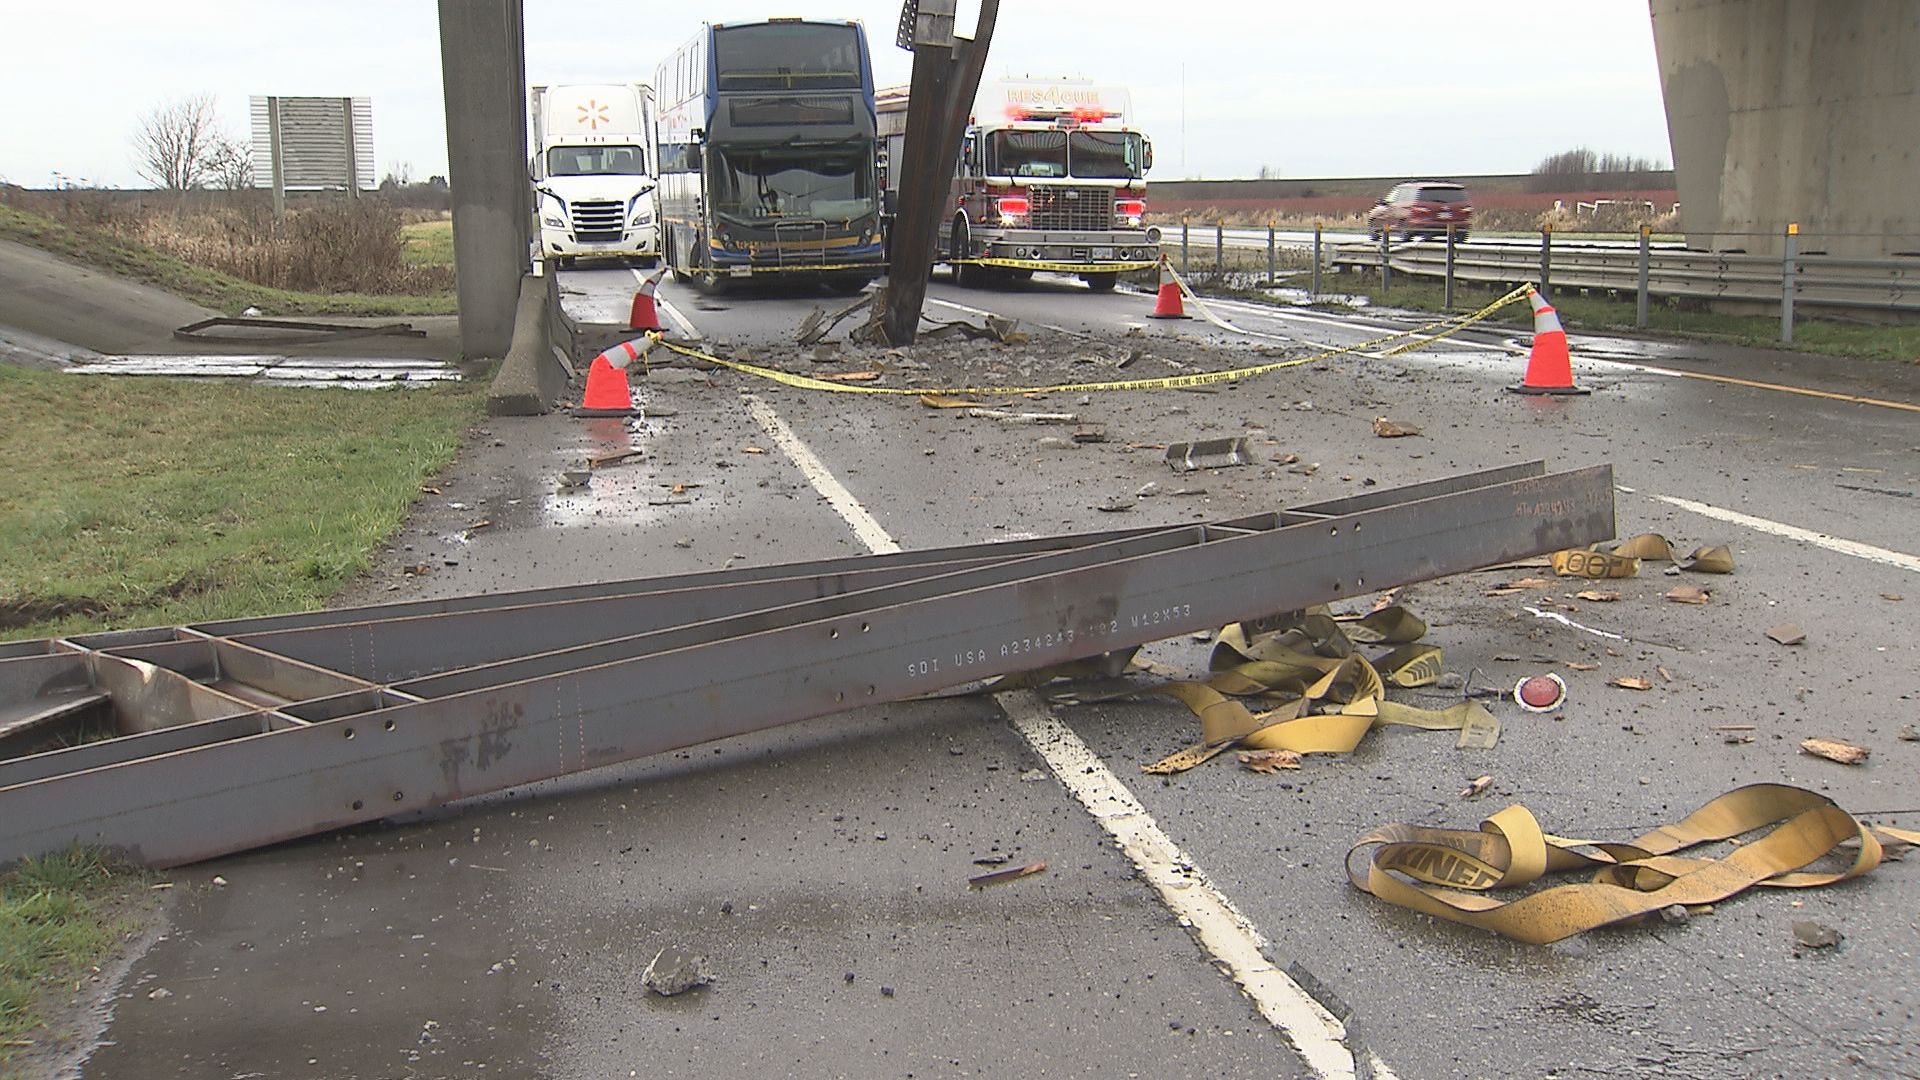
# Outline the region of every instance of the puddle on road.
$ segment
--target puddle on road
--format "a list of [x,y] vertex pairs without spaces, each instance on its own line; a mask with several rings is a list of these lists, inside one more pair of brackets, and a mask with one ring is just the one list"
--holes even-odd
[[[703,511],[702,503],[713,497],[706,488],[691,488],[676,496],[672,491],[673,481],[659,477],[647,446],[664,435],[655,418],[589,418],[575,446],[555,450],[548,473],[554,484],[540,503],[540,523],[550,527],[672,524]],[[571,487],[563,483],[564,472],[585,468],[588,459],[630,450],[642,450],[641,457],[591,470],[586,484]],[[636,394],[636,408],[641,406],[640,395]]]

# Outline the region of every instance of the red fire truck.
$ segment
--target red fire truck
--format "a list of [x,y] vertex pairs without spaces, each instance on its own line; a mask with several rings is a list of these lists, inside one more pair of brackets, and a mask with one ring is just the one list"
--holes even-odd
[[[1094,291],[1112,290],[1120,272],[1152,265],[1159,256],[1160,230],[1146,226],[1146,174],[1152,163],[1152,146],[1143,134],[1129,126],[1130,102],[1126,89],[1070,79],[1021,79],[983,84],[963,139],[953,189],[951,218],[941,237],[940,257],[953,266],[962,285],[984,286],[1045,270],[1079,275]],[[889,159],[899,161],[906,109],[906,93],[894,90],[879,95],[880,130]],[[889,194],[897,190],[897,170],[887,169]]]

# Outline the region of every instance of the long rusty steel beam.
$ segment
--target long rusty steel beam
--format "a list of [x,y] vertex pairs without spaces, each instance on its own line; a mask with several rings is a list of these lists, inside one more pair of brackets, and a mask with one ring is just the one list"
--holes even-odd
[[1172,636],[1606,539],[1614,535],[1612,471],[1605,466],[1549,475],[1537,461],[1231,521],[987,545],[39,641],[0,647],[0,717],[53,725],[87,713],[118,736],[0,761],[0,863],[78,843],[116,847],[155,867],[189,862],[869,704],[881,703],[1131,647]]

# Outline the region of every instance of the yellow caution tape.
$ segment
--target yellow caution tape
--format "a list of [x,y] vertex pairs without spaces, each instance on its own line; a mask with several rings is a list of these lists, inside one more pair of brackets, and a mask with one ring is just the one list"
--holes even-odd
[[[1355,888],[1421,913],[1488,930],[1531,944],[1548,944],[1596,927],[1633,920],[1675,905],[1690,906],[1720,902],[1755,885],[1802,888],[1832,884],[1865,874],[1880,863],[1883,848],[1875,832],[1909,843],[1914,834],[1870,826],[1852,817],[1823,795],[1787,785],[1757,784],[1738,788],[1711,801],[1680,822],[1659,827],[1623,845],[1567,838],[1544,833],[1532,813],[1517,803],[1486,819],[1477,831],[1394,824],[1371,831],[1357,840],[1348,852],[1348,876]],[[1548,873],[1593,870],[1590,881],[1549,887],[1509,902],[1483,895],[1487,890],[1532,884]],[[1677,854],[1705,843],[1729,840],[1764,828],[1767,832],[1718,859]],[[1810,871],[1805,868],[1850,846],[1853,850],[1851,865],[1843,870]],[[1371,848],[1363,873],[1355,869],[1353,854]]]
[[1041,260],[988,257],[956,260],[942,260],[949,265],[972,265],[1073,274],[1086,273],[1126,272],[1150,269],[1158,265],[1157,260],[1140,261],[1072,263]]
[[[1016,387],[885,387],[840,383],[729,359],[673,341],[662,341],[664,346],[677,354],[795,388],[845,393],[902,396],[1023,395],[1074,392],[1107,392],[1193,388],[1238,381],[1366,350],[1391,342],[1415,336],[1418,340],[1384,354],[1394,355],[1443,338],[1526,296],[1525,289],[1517,289],[1477,312],[1346,346],[1332,348],[1302,357],[1233,369],[1174,376]],[[1421,338],[1436,327],[1448,328]]]
[[736,267],[702,267],[681,269],[676,272],[686,276],[741,277],[788,273],[814,273],[861,270],[883,274],[887,268],[884,262],[864,262],[860,263],[748,265]]

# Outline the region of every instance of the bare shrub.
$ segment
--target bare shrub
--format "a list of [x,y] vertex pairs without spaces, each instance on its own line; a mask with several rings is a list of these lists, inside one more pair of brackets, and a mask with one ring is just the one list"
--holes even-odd
[[213,95],[201,93],[158,106],[141,118],[133,136],[136,172],[159,188],[171,191],[186,191],[204,186],[215,174],[214,153],[225,140],[219,131]]

